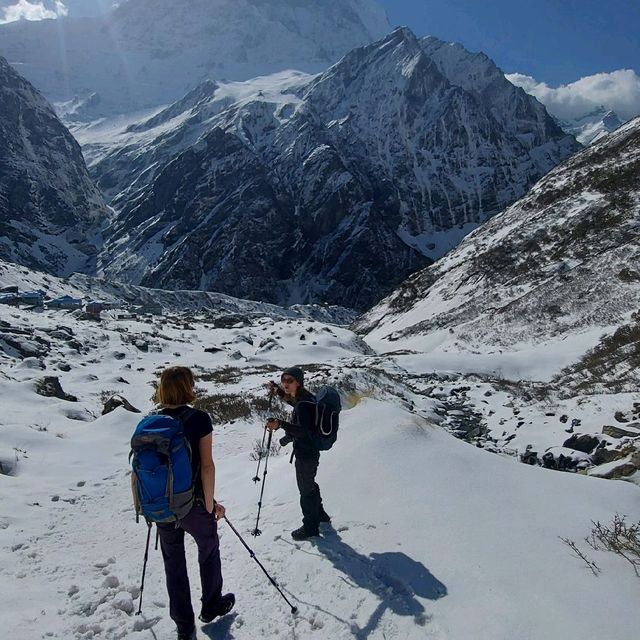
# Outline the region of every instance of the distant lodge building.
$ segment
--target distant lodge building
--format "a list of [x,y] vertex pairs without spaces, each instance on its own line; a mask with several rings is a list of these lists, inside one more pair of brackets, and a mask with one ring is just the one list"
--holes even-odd
[[131,309],[131,312],[137,315],[162,315],[163,311],[163,307],[159,303],[152,301],[146,302],[139,305],[135,306]]
[[25,305],[37,307],[43,307],[46,293],[40,290],[35,291],[21,292],[13,292],[0,294],[0,303],[12,305],[14,306]]
[[[0,304],[6,304],[15,306],[19,306],[23,305],[37,307],[42,307],[46,306],[47,309],[74,310],[82,309],[85,305],[81,298],[77,298],[67,295],[60,296],[49,300],[46,299],[46,292],[41,290],[25,292],[19,292],[18,287],[5,287],[0,292]],[[86,304],[85,310],[90,314],[95,315],[99,315],[102,310],[118,308],[122,304],[113,302],[92,301]]]
[[82,309],[83,305],[82,299],[76,298],[66,295],[47,301],[46,305],[48,309],[65,309],[69,310]]
[[102,311],[106,308],[104,303],[97,301],[92,301],[86,304],[85,310],[89,315],[99,316]]
[[[114,301],[110,302],[98,300],[91,300],[85,304],[83,299],[65,295],[47,300],[47,292],[40,290],[20,292],[17,286],[0,287],[0,304],[6,304],[16,306],[45,307],[51,310],[77,310],[84,309],[87,314],[98,317],[102,311],[121,308],[125,305],[120,301]],[[162,306],[153,301],[142,303],[131,311],[135,314],[144,315],[152,315],[163,314]]]

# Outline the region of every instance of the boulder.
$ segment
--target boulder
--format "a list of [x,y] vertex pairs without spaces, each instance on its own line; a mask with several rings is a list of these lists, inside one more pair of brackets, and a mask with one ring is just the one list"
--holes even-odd
[[602,427],[602,433],[614,438],[635,437],[640,437],[640,422],[626,424],[623,428],[622,426],[606,425]]
[[272,350],[279,350],[283,349],[282,345],[272,338],[264,338],[259,344],[257,353],[263,353],[268,352]]
[[600,465],[607,464],[616,460],[626,457],[627,454],[617,449],[612,449],[606,448],[604,440],[600,445],[591,455],[592,461],[594,465]]
[[0,350],[4,351],[9,355],[15,355],[23,359],[33,357],[44,357],[50,352],[50,343],[43,339],[37,336],[27,334],[19,330],[14,330],[10,332],[0,332]]
[[617,479],[627,477],[633,474],[640,469],[640,451],[636,451],[623,459],[599,466],[589,471],[589,475],[605,479]]
[[538,465],[540,462],[538,458],[538,451],[527,450],[526,452],[520,455],[520,462],[531,465]]
[[145,353],[149,351],[149,343],[142,339],[136,339],[134,343],[137,348],[141,351]]
[[135,608],[132,596],[128,591],[120,591],[114,598],[112,602],[112,606],[116,609],[130,615],[134,612]]
[[15,475],[17,466],[17,457],[0,457],[0,475],[4,475],[9,476]]
[[[205,347],[204,350],[205,352],[210,353],[215,353],[219,352],[224,351],[224,349],[217,347]],[[178,356],[181,354],[177,354]]]
[[56,398],[72,402],[77,402],[77,398],[75,396],[65,393],[62,388],[58,376],[46,376],[38,380],[36,384],[36,393],[45,397],[56,397]]
[[44,362],[41,358],[31,357],[26,358],[16,365],[16,369],[22,369],[33,370],[38,369],[43,370],[47,368]]

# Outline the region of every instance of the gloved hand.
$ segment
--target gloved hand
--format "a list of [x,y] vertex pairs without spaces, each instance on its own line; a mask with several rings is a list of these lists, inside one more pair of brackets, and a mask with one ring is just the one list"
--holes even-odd
[[293,438],[288,435],[284,435],[279,441],[280,445],[284,447],[288,445],[289,443],[293,442]]

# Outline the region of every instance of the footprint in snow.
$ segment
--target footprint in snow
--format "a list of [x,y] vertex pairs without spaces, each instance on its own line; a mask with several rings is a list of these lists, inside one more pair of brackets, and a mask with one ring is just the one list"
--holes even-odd
[[137,632],[150,629],[156,625],[161,619],[161,617],[147,618],[142,615],[135,618],[133,626],[133,630]]
[[101,561],[94,564],[94,567],[98,569],[103,569],[110,565],[115,564],[115,558],[111,557],[105,561]]

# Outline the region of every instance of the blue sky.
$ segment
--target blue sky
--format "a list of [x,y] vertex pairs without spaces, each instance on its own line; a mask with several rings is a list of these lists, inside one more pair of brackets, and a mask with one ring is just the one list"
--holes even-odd
[[433,35],[440,38],[459,42],[469,49],[486,53],[507,73],[520,72],[552,85],[570,83],[584,76],[626,68],[640,72],[640,0],[504,0],[491,0],[484,2],[476,0],[377,0],[386,9],[392,25],[406,25],[419,35]]
[[[386,8],[392,26],[407,25],[418,35],[432,35],[448,41],[461,42],[468,50],[484,52],[500,66],[514,84],[521,86],[544,103],[552,114],[563,119],[580,118],[601,106],[613,110],[624,120],[640,114],[640,0],[547,0],[490,0],[486,3],[475,0],[373,0]],[[94,15],[106,11],[120,0],[0,0],[0,19],[41,19],[45,17]],[[5,8],[11,6],[12,18],[4,15]]]
[[[484,51],[507,73],[520,72],[552,86],[574,82],[582,77],[622,69],[631,69],[640,74],[640,0],[519,0],[375,0],[385,8],[393,26],[406,25],[419,35],[433,35],[440,38],[459,42],[471,51]],[[0,9],[12,5],[33,5],[30,12],[63,11],[75,16],[95,14],[106,10],[118,0],[0,0]]]

